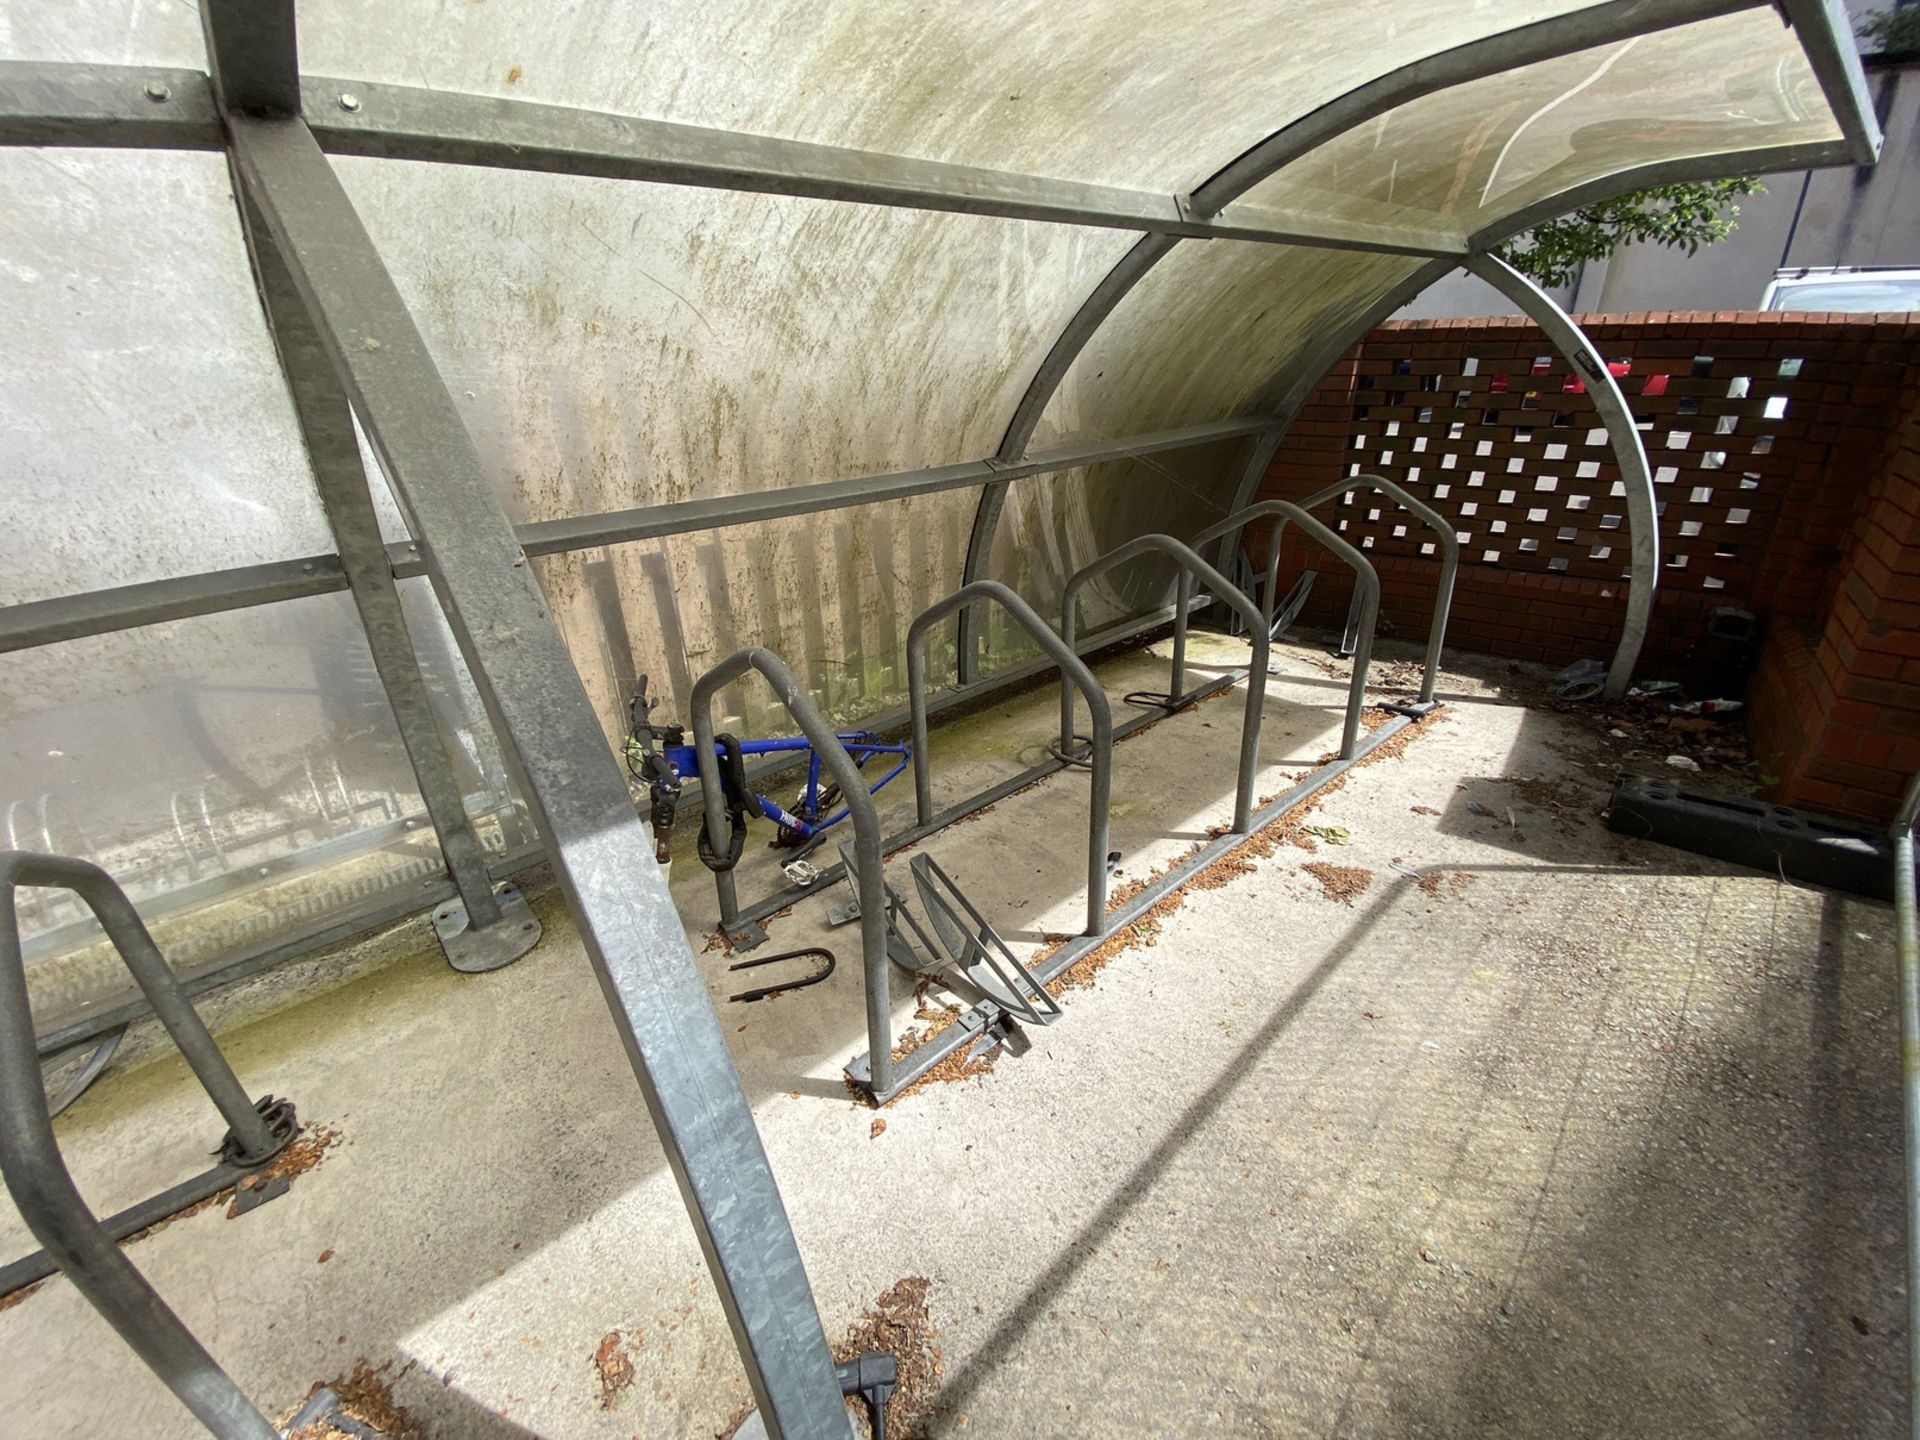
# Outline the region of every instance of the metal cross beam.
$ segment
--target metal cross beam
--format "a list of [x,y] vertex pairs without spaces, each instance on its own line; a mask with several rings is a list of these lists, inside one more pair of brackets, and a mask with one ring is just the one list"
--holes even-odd
[[744,1362],[751,1388],[773,1435],[844,1440],[846,1418],[825,1337],[792,1230],[710,1000],[639,817],[574,666],[506,516],[488,486],[479,454],[411,316],[332,167],[303,122],[283,106],[296,72],[292,3],[202,0],[233,169],[259,245],[277,254],[286,282],[356,413],[412,532],[427,547],[427,571],[540,831],[691,1217]]
[[[298,103],[321,146],[329,153],[646,182],[1168,235],[1432,256],[1465,254],[1463,235],[1287,213],[1259,206],[1238,206],[1196,216],[1179,196],[545,104],[343,78],[305,76],[298,83]],[[0,144],[218,149],[208,77],[197,72],[46,62],[0,62]],[[290,110],[279,98],[254,100],[242,108]]]
[[[515,535],[528,556],[543,556],[899,500],[920,495],[1072,469],[1112,459],[1162,452],[1277,431],[1285,424],[1271,415],[1254,415],[1109,440],[1082,441],[1033,452],[1018,465],[1004,466],[990,459],[549,520],[518,526]],[[349,580],[339,556],[319,555],[146,582],[0,607],[0,654],[129,628],[345,590]],[[391,543],[385,550],[394,578],[421,576],[427,572],[418,543]]]

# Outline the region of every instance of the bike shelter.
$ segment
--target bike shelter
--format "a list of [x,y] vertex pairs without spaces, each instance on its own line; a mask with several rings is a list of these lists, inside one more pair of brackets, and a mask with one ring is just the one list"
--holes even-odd
[[[1624,395],[1578,327],[1494,249],[1566,210],[1655,184],[1874,160],[1880,140],[1842,8],[1830,0],[1620,0],[1514,9],[1401,2],[1373,45],[1340,44],[1352,6],[1320,6],[1289,28],[1259,7],[1070,6],[1042,27],[999,7],[940,7],[886,24],[824,24],[805,7],[666,6],[644,44],[627,8],[592,1],[530,29],[502,6],[466,7],[475,44],[416,45],[452,17],[284,0],[204,0],[81,44],[94,15],[19,16],[0,50],[0,146],[65,153],[30,175],[50,201],[9,215],[26,303],[0,320],[27,365],[8,393],[48,495],[9,529],[0,649],[42,708],[12,721],[22,755],[82,742],[106,696],[123,695],[120,724],[160,725],[142,667],[169,666],[218,698],[250,758],[285,760],[280,713],[260,708],[249,666],[330,652],[343,616],[354,659],[306,688],[324,703],[363,688],[377,709],[323,733],[419,793],[418,808],[365,823],[358,798],[329,844],[373,849],[397,830],[432,836],[433,870],[236,941],[177,982],[106,868],[13,855],[0,890],[0,1157],[53,1260],[217,1435],[273,1433],[101,1231],[64,1176],[34,1061],[157,1014],[244,1143],[252,1111],[186,998],[402,917],[433,915],[451,965],[496,969],[539,940],[538,923],[501,881],[543,859],[552,869],[679,1187],[766,1434],[841,1440],[850,1391],[882,1404],[883,1367],[835,1366],[795,1235],[701,971],[607,737],[599,702],[642,643],[666,655],[693,715],[709,848],[726,842],[709,707],[718,688],[757,669],[845,792],[859,898],[871,1092],[895,1096],[911,1078],[892,1064],[885,855],[1075,763],[1076,595],[1091,576],[1153,550],[1178,563],[1175,606],[1136,604],[1122,631],[1177,623],[1171,688],[1084,758],[1088,764],[1239,673],[1184,694],[1185,624],[1197,581],[1251,627],[1233,827],[1115,906],[1092,907],[1105,805],[1090,804],[1089,931],[1026,964],[930,858],[913,868],[927,965],[978,976],[987,994],[933,1046],[981,1039],[1008,1015],[1050,1023],[1044,988],[1115,931],[1416,720],[1405,712],[1358,733],[1379,585],[1359,551],[1287,502],[1253,503],[1299,406],[1339,354],[1427,284],[1465,265],[1511,296],[1583,375],[1612,442],[1631,523],[1632,563],[1608,695],[1627,685],[1660,577],[1651,474]],[[963,690],[995,659],[981,616],[1011,613],[1063,677],[1058,754],[935,815],[919,768],[917,824],[891,838],[827,717],[906,700],[926,732],[925,674],[901,682],[865,623],[954,614]],[[1191,547],[1268,514],[1285,516],[1348,561],[1364,591],[1341,755],[1257,808],[1252,795],[1270,618]],[[61,825],[50,779],[2,799],[49,838],[138,870],[147,899],[291,868],[335,811],[247,830],[261,863],[188,841],[152,862],[170,806],[103,800]],[[12,888],[49,882],[79,891],[139,983],[33,1027],[22,956],[77,911],[56,898],[23,937]],[[842,867],[746,906],[717,878],[726,933],[747,945],[778,909],[829,889]],[[206,713],[142,747],[158,773],[205,749]],[[1057,648],[984,580],[1064,602]],[[117,285],[124,300],[81,338],[65,297]],[[836,555],[803,592],[769,545]],[[1449,550],[1421,698],[1430,704],[1455,553]],[[505,226],[523,213],[546,248],[471,218],[475,189]],[[795,676],[775,650],[821,665],[835,647],[852,676]],[[276,766],[269,801],[317,787],[297,763]],[[561,317],[532,325],[501,298],[526,294]],[[720,89],[742,104],[739,130],[712,124]],[[627,254],[579,216],[589,193]],[[688,238],[724,239],[740,263],[717,263]],[[688,656],[729,654],[695,683]],[[1178,483],[1127,484],[1148,463]],[[138,224],[99,232],[116,203]],[[169,435],[160,458],[128,434]]]

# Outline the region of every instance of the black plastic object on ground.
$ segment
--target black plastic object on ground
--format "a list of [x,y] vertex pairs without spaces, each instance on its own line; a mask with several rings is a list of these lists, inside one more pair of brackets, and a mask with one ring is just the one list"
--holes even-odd
[[770,955],[736,963],[728,967],[729,972],[753,969],[798,959],[821,959],[826,963],[816,971],[728,996],[730,1002],[751,1003],[789,991],[821,983],[835,971],[836,958],[830,950],[820,947],[810,947]]
[[1614,832],[1725,860],[1786,878],[1883,900],[1892,900],[1892,845],[1885,833],[1867,826],[1744,797],[1719,795],[1662,779],[1621,774],[1616,780],[1607,823]]

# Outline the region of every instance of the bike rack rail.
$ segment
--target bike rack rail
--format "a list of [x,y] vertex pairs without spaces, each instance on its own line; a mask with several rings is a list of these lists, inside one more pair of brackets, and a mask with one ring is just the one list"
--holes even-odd
[[[1063,690],[1076,687],[1087,700],[1091,718],[1087,935],[1101,935],[1105,929],[1113,735],[1111,705],[1094,675],[1067,640],[1056,634],[1022,598],[1002,582],[981,579],[964,586],[926,609],[910,623],[907,635],[907,667],[917,819],[920,826],[930,826],[934,819],[931,792],[925,665],[926,634],[934,624],[977,603],[990,600],[1000,605],[1032,638],[1059,669]],[[1186,626],[1184,595],[1176,624],[1176,649],[1182,651]]]
[[15,899],[18,888],[63,888],[77,894],[92,911],[229,1128],[220,1153],[232,1165],[249,1170],[273,1158],[296,1133],[291,1104],[251,1100],[189,1001],[122,888],[103,870],[85,861],[28,852],[0,852],[0,1173],[22,1217],[57,1266],[186,1407],[214,1434],[239,1440],[279,1440],[277,1432],[121,1251],[110,1229],[96,1218],[74,1184],[54,1135],[37,1059]]
[[[1391,480],[1374,474],[1359,474],[1335,483],[1294,503],[1308,511],[1329,500],[1367,487],[1392,499],[1435,532],[1441,548],[1442,566],[1429,630],[1419,706],[1433,708],[1438,670],[1459,564],[1458,530],[1445,517]],[[1282,516],[1270,534],[1265,592],[1271,597],[1277,584],[1281,541],[1288,520]],[[1353,611],[1361,604],[1357,589],[1350,610],[1349,629],[1355,628]]]
[[[1196,547],[1269,515],[1292,519],[1356,572],[1357,594],[1363,599],[1362,622],[1356,647],[1339,758],[1353,759],[1358,744],[1361,715],[1365,706],[1365,689],[1380,601],[1380,585],[1377,573],[1361,552],[1295,502],[1270,500],[1242,509],[1200,531],[1190,542]],[[1249,626],[1265,637],[1264,616],[1256,609]],[[1272,545],[1276,554],[1280,529],[1276,527]],[[1264,673],[1264,653],[1259,666]]]
[[[853,851],[864,894],[883,894],[883,842],[874,802],[858,767],[782,658],[761,646],[742,647],[701,676],[691,690],[691,714],[708,844],[716,855],[726,853],[727,827],[715,749],[712,702],[717,691],[752,670],[760,672],[841,788],[855,836]],[[891,1090],[891,994],[885,908],[869,905],[861,915],[864,986],[873,1089]],[[731,869],[714,872],[723,929],[736,925],[741,918]]]
[[[1167,555],[1181,567],[1171,684],[1166,709],[1178,708],[1197,696],[1183,696],[1187,604],[1194,578],[1206,582],[1215,597],[1230,606],[1248,622],[1253,649],[1239,758],[1233,832],[1246,833],[1253,805],[1253,786],[1264,705],[1269,643],[1261,612],[1254,602],[1186,544],[1167,535],[1155,533],[1134,538],[1094,560],[1069,577],[1063,593],[1060,639],[1068,651],[1073,648],[1080,590],[1091,580],[1137,556],[1157,552]],[[1073,690],[1062,676],[1059,757],[1070,760],[1075,748]]]

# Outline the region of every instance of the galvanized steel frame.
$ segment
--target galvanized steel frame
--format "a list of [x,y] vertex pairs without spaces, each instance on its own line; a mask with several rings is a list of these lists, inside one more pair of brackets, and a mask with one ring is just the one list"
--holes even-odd
[[[839,1437],[845,1417],[803,1267],[717,1023],[626,789],[526,560],[528,556],[982,483],[965,580],[978,580],[1008,479],[1169,447],[1164,435],[1139,448],[1094,444],[1054,463],[1026,455],[1034,426],[1073,358],[1134,283],[1181,238],[1224,238],[1435,256],[1415,274],[1429,278],[1489,240],[1300,221],[1232,203],[1263,176],[1363,119],[1429,91],[1587,45],[1747,7],[1732,0],[1617,0],[1417,61],[1278,133],[1188,196],[1163,196],[582,112],[299,75],[291,1],[202,0],[212,72],[12,63],[0,66],[0,143],[228,150],[260,249],[285,264],[284,283],[367,433],[423,552],[386,560],[391,574],[429,577],[527,795],[679,1181],[771,1433]],[[1142,231],[1144,237],[1065,330],[1017,409],[998,453],[986,461],[644,512],[553,522],[550,536],[517,536],[485,485],[478,456],[410,316],[325,157],[326,150],[581,175],[597,175]],[[6,649],[350,587],[381,568],[356,530],[342,553],[14,607],[0,618]],[[1785,0],[1846,131],[1848,158],[1869,160],[1878,140],[1835,0]],[[1248,490],[1311,379],[1298,370],[1282,385],[1290,403],[1254,420],[1188,428],[1176,446],[1253,435],[1239,489]],[[30,1064],[31,1023],[4,1048],[16,1067]],[[290,384],[324,373],[304,358],[287,361]],[[362,613],[386,622],[383,577]],[[383,664],[382,681],[405,694],[406,670]],[[963,679],[972,679],[972,644],[962,648]],[[1245,600],[1216,576],[1217,595]]]
[[[278,250],[265,238],[259,213],[236,178],[235,196],[261,302],[319,494],[369,649],[445,862],[472,930],[484,930],[502,923],[502,911],[485,866],[485,852],[468,815],[434,712],[385,550],[347,396],[334,373]],[[502,954],[523,954],[538,942],[538,930],[523,938],[516,928],[501,947]]]
[[[1419,703],[1426,706],[1434,701],[1439,666],[1459,564],[1459,537],[1454,525],[1434,509],[1391,480],[1381,476],[1362,473],[1341,480],[1295,502],[1304,510],[1311,510],[1329,500],[1362,489],[1371,489],[1395,501],[1436,533],[1441,551],[1441,570],[1425,655]],[[1276,593],[1281,545],[1287,520],[1283,514],[1269,533],[1269,553],[1265,579],[1270,621]],[[1235,527],[1253,517],[1244,514],[1235,517]],[[1355,606],[1362,604],[1363,594],[1356,589]],[[1225,524],[1214,528],[1221,534],[1228,528]],[[1371,630],[1361,619],[1362,631]]]
[[1915,829],[1920,823],[1920,775],[1914,776],[1889,830],[1893,842],[1897,983],[1902,1064],[1903,1170],[1907,1224],[1906,1284],[1909,1331],[1907,1347],[1908,1434],[1920,1440],[1920,1062],[1920,929],[1916,903]]
[[[1060,638],[1070,650],[1074,643],[1079,594],[1089,581],[1131,559],[1157,552],[1173,560],[1182,573],[1177,634],[1184,635],[1188,586],[1194,579],[1206,582],[1215,601],[1229,605],[1249,624],[1252,655],[1237,768],[1233,831],[1245,832],[1253,806],[1253,788],[1264,709],[1268,639],[1256,604],[1183,542],[1163,534],[1148,534],[1124,543],[1085,565],[1069,578],[1062,592]],[[1073,689],[1063,671],[1060,689],[1060,730],[1058,756],[1071,758],[1075,746]],[[1188,697],[1181,696],[1183,646],[1177,644],[1169,704],[1183,704]]]
[[[1187,196],[1187,208],[1195,214],[1215,214],[1287,165],[1341,135],[1425,95],[1598,45],[1756,7],[1766,0],[1613,0],[1458,45],[1384,74],[1289,124],[1223,167]],[[997,454],[1002,463],[1015,463],[1024,453],[1046,409],[1079,355],[1119,304],[1175,246],[1180,236],[1165,233],[1145,236],[1103,278],[1059,336],[1019,401]],[[964,584],[984,575],[1006,493],[1004,487],[988,486],[977,509],[962,577]],[[961,658],[963,680],[972,678],[978,663],[979,640],[963,622]],[[1441,265],[1422,272],[1437,278],[1450,267]],[[1481,236],[1470,237],[1469,252],[1480,246]],[[1237,496],[1229,511],[1241,508],[1246,497]]]
[[[1290,519],[1355,571],[1356,595],[1361,603],[1359,641],[1353,656],[1348,702],[1343,722],[1340,758],[1350,758],[1356,753],[1381,591],[1377,572],[1361,551],[1309,513],[1303,504],[1271,499],[1245,508],[1202,530],[1194,539],[1195,547],[1210,540],[1240,530],[1244,525],[1269,516],[1279,516],[1282,525]],[[1251,623],[1261,642],[1256,651],[1256,674],[1264,676],[1267,628],[1264,614],[1257,609]],[[1277,552],[1280,531],[1276,527],[1272,542]]]
[[1604,697],[1615,700],[1626,693],[1649,627],[1659,578],[1660,550],[1658,511],[1650,465],[1631,410],[1616,378],[1588,337],[1546,291],[1499,257],[1483,253],[1468,264],[1472,272],[1495,287],[1535,322],[1581,378],[1606,430],[1620,473],[1628,519],[1631,561],[1625,617],[1603,690]]
[[699,971],[652,855],[652,846],[528,562],[485,478],[478,452],[411,316],[324,153],[298,114],[293,5],[204,0],[202,11],[230,157],[242,194],[258,216],[258,239],[277,253],[426,560],[426,571],[521,786],[608,1003],[699,1238],[756,1400],[772,1434],[838,1440],[846,1419],[825,1336],[785,1209]]
[[14,894],[22,886],[73,890],[90,907],[251,1164],[266,1160],[291,1136],[276,1138],[198,1016],[124,891],[103,870],[85,861],[16,851],[0,853],[0,1173],[28,1229],[86,1299],[195,1416],[216,1435],[244,1440],[276,1440],[277,1432],[130,1262],[78,1192],[62,1157],[42,1090]]
[[[694,745],[699,762],[706,840],[715,857],[727,853],[728,839],[722,785],[710,768],[717,765],[711,702],[718,691],[751,670],[759,672],[812,745],[816,756],[841,790],[855,838],[852,846],[863,894],[883,895],[882,836],[873,798],[860,771],[830,725],[780,656],[762,647],[750,646],[736,651],[699,677],[693,686],[690,705]],[[883,907],[872,906],[860,916],[866,1017],[870,1050],[876,1056],[874,1082],[882,1089],[890,1084],[891,1030],[891,990],[887,940],[887,918]],[[713,871],[723,927],[737,923],[738,903],[731,869]]]
[[[1108,938],[1137,923],[1165,898],[1232,853],[1244,840],[1246,834],[1230,831],[1208,842],[1107,913],[1105,936],[1077,936],[1029,968],[1043,985],[1052,983]],[[874,1097],[881,1104],[901,1093],[945,1059],[964,1048],[985,1043],[998,1032],[1007,1016],[997,1004],[987,999],[969,1010],[901,1062],[894,1072],[894,1091]],[[1338,778],[1380,746],[1419,720],[1399,713],[1363,737],[1352,756],[1327,762],[1254,813],[1245,833],[1255,833],[1287,814]],[[864,1056],[848,1069],[857,1079]]]
[[[1073,443],[1034,453],[1017,466],[1001,466],[990,459],[736,495],[727,495],[530,523],[515,527],[515,537],[526,556],[540,557],[892,501],[999,480],[1015,480],[1115,459],[1211,444],[1285,428],[1281,419],[1259,414],[1115,439]],[[338,555],[318,555],[98,590],[0,608],[0,653],[349,589],[345,566]],[[418,542],[393,542],[385,548],[395,579],[423,576],[425,567]]]
[[[1112,709],[1103,689],[1068,639],[1056,634],[1016,592],[998,581],[978,581],[962,587],[926,609],[910,623],[906,640],[908,684],[917,820],[922,828],[933,823],[925,665],[927,630],[951,614],[987,600],[998,604],[1021,626],[1059,670],[1061,685],[1078,689],[1088,702],[1092,731],[1087,765],[1090,771],[1087,935],[1097,935],[1104,932],[1113,739]],[[1183,635],[1188,621],[1184,603],[1176,608],[1175,627]]]

